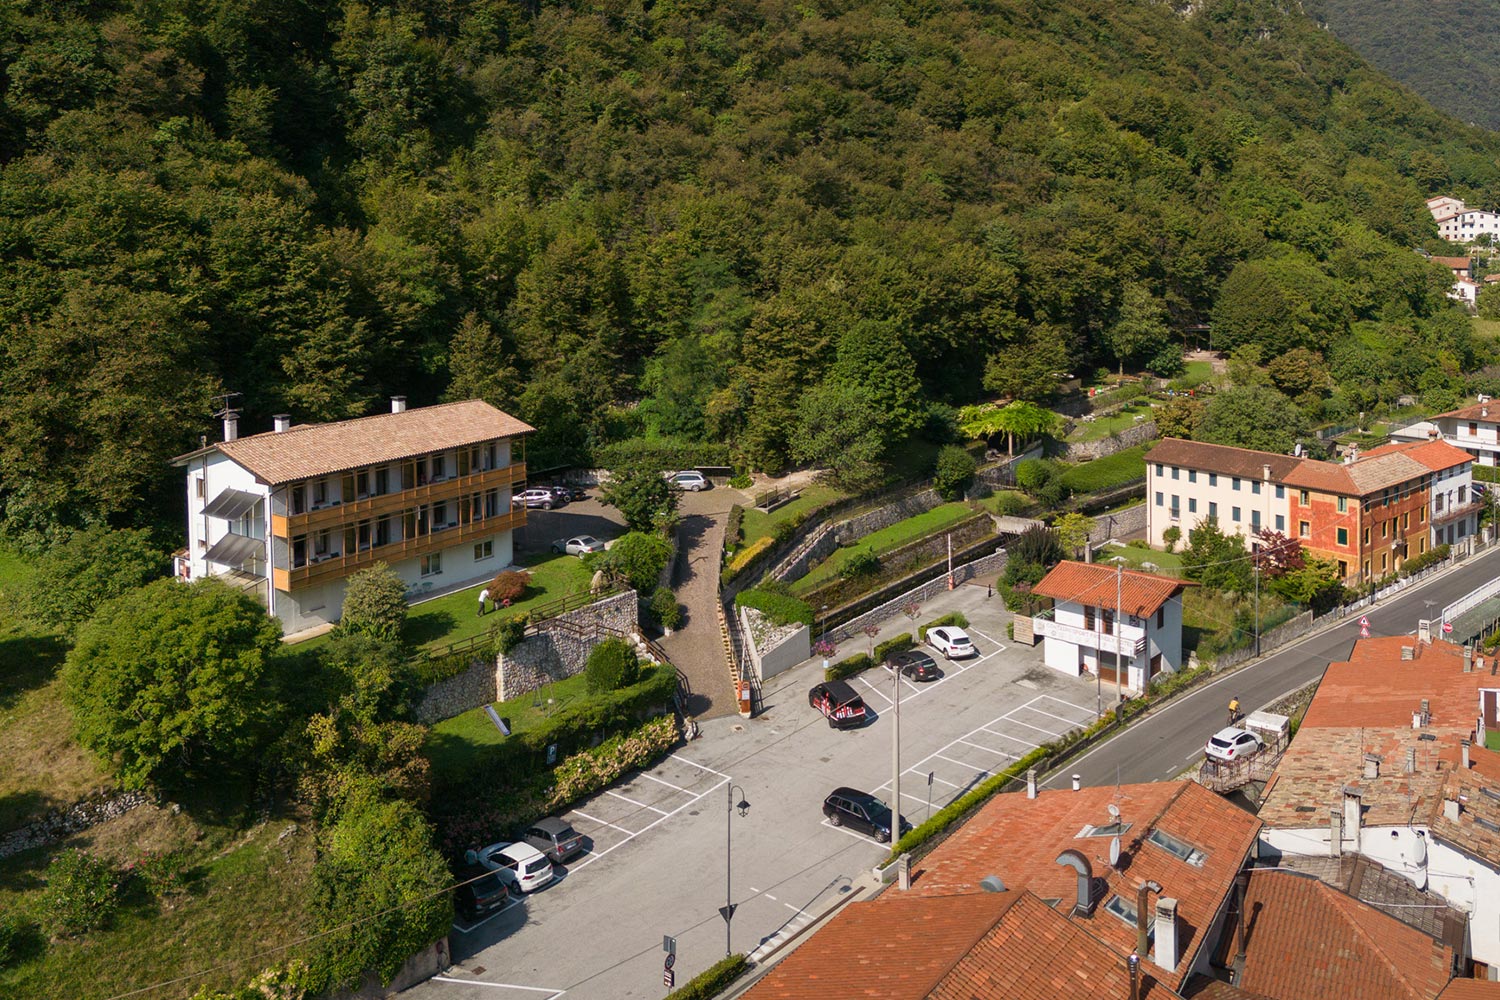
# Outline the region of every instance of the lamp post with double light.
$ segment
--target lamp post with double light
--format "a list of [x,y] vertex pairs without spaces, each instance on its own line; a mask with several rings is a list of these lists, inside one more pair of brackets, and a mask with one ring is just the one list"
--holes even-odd
[[[726,924],[726,957],[732,954],[732,918],[737,905],[732,902],[732,820],[734,812],[737,808],[741,817],[747,814],[750,804],[745,798],[743,789],[731,782],[727,787],[726,816],[726,905],[719,910]],[[739,802],[735,798],[736,792],[739,792]]]

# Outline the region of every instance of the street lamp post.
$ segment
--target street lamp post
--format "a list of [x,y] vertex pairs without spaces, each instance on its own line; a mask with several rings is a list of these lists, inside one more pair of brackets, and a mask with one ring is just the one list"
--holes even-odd
[[1123,558],[1118,556],[1114,558],[1117,569],[1117,596],[1115,630],[1115,649],[1116,703],[1115,709],[1118,723],[1119,706],[1123,700],[1123,696],[1121,674],[1123,666],[1122,641],[1123,621],[1124,616],[1122,595],[1123,573]]
[[[742,818],[747,812],[750,804],[744,797],[743,789],[731,782],[727,787],[726,816],[726,905],[719,910],[726,924],[726,957],[732,954],[732,918],[737,905],[732,902],[732,865],[731,840],[733,811],[737,808]],[[740,795],[740,800],[736,804],[735,797],[736,790]]]

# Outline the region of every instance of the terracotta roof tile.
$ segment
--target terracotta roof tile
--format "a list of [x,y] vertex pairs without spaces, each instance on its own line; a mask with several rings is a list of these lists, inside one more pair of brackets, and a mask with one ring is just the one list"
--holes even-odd
[[396,461],[432,452],[533,432],[534,428],[481,400],[470,400],[323,424],[299,425],[281,433],[267,432],[212,446],[271,486],[341,472],[358,467]]
[[1500,982],[1471,979],[1453,979],[1439,996],[1440,1000],[1500,1000]]
[[1446,417],[1461,421],[1477,421],[1481,420],[1500,421],[1500,404],[1492,400],[1484,403],[1475,403],[1465,407],[1439,414],[1428,419],[1435,420]]
[[[1152,878],[1164,887],[1163,895],[1177,898],[1181,955],[1174,974],[1151,967],[1173,989],[1181,986],[1261,828],[1258,820],[1193,781],[1042,792],[1034,801],[1021,794],[1000,794],[917,865],[912,894],[942,896],[979,892],[978,881],[993,873],[1014,889],[1027,889],[1045,899],[1061,899],[1060,909],[1070,910],[1076,897],[1077,873],[1055,862],[1061,851],[1072,848],[1087,857],[1101,886],[1098,905],[1090,916],[1075,918],[1078,923],[1125,954],[1134,947],[1136,929],[1102,907],[1112,895],[1121,895],[1133,904],[1137,885]],[[1109,837],[1077,837],[1087,826],[1109,823],[1109,804],[1116,805],[1129,828],[1122,838],[1122,872],[1108,864]],[[1194,865],[1145,839],[1155,829],[1202,852]]]
[[1397,442],[1381,446],[1364,453],[1361,460],[1393,453],[1405,454],[1431,471],[1441,471],[1474,462],[1473,456],[1465,450],[1454,446],[1444,441],[1429,441]]
[[1434,263],[1440,264],[1451,269],[1468,269],[1473,265],[1469,257],[1463,257],[1434,256],[1430,258]]
[[1472,767],[1466,772],[1459,763],[1449,771],[1442,788],[1441,799],[1459,802],[1459,814],[1456,821],[1448,818],[1441,806],[1434,809],[1431,824],[1432,835],[1462,850],[1471,856],[1500,864],[1500,782],[1496,776],[1500,769],[1500,754],[1475,746],[1470,750]]
[[[1453,950],[1382,912],[1312,878],[1289,872],[1257,870],[1251,872],[1245,901],[1246,925],[1244,966],[1237,982],[1242,989],[1288,1000],[1434,1000],[1452,977]],[[1235,960],[1236,934],[1231,920],[1222,939],[1219,957],[1223,965]]]
[[1186,587],[1197,585],[1190,582],[1148,573],[1129,571],[1118,572],[1114,567],[1070,561],[1063,561],[1054,567],[1032,590],[1038,595],[1104,608],[1112,608],[1121,613],[1144,617],[1151,615],[1169,599]]
[[1273,1000],[1263,994],[1253,993],[1239,988],[1229,983],[1202,975],[1194,975],[1182,994],[1189,1000]]
[[1227,475],[1258,479],[1264,476],[1264,466],[1271,466],[1271,481],[1277,481],[1302,461],[1292,456],[1174,438],[1164,438],[1145,455],[1145,462],[1205,470]]

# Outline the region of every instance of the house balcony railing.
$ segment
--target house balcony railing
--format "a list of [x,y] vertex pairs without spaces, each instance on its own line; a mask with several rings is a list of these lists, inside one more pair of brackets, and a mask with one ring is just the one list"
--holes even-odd
[[525,482],[526,464],[519,462],[497,468],[433,482],[394,492],[329,505],[294,515],[272,514],[272,534],[285,538],[321,530],[331,530],[364,520],[401,513],[417,505],[456,500],[474,493]]
[[1033,635],[1044,638],[1052,638],[1078,646],[1114,653],[1132,658],[1146,652],[1147,638],[1143,629],[1127,626],[1118,627],[1115,634],[1108,634],[1056,622],[1053,609],[1032,616]]
[[1482,511],[1487,505],[1482,501],[1471,501],[1466,503],[1453,506],[1441,512],[1433,514],[1431,520],[1433,525],[1446,524],[1472,514]]
[[277,590],[287,591],[342,578],[379,562],[392,563],[425,555],[475,539],[523,526],[526,522],[526,510],[521,508],[509,512],[405,539],[351,552],[317,556],[302,566],[289,569],[273,568],[272,578]]

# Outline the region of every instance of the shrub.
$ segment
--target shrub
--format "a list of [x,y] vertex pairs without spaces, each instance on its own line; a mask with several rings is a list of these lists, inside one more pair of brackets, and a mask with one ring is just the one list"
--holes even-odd
[[794,519],[776,523],[773,527],[771,536],[778,545],[784,543],[794,536],[800,524],[798,520]]
[[345,634],[363,634],[377,639],[399,641],[406,622],[408,608],[405,582],[383,562],[378,562],[365,570],[359,571],[348,578],[338,631]]
[[741,541],[743,509],[741,505],[735,504],[731,508],[726,519],[724,539],[724,550],[732,553]]
[[845,579],[854,579],[860,577],[873,575],[879,572],[881,565],[880,559],[872,549],[860,549],[852,552],[839,570],[839,575]]
[[613,442],[594,449],[594,462],[599,467],[613,469],[627,465],[644,464],[659,470],[676,469],[700,466],[725,466],[731,463],[730,446],[680,437],[661,437],[657,438],[637,438]]
[[625,581],[641,595],[653,592],[673,552],[671,543],[660,534],[635,531],[631,531],[618,539],[601,557],[600,564],[615,576]]
[[977,466],[975,459],[968,451],[956,445],[947,445],[940,449],[937,457],[933,480],[935,487],[944,500],[954,500],[961,496],[964,490],[973,479]]
[[879,644],[874,647],[873,658],[875,663],[882,663],[889,654],[912,649],[916,644],[911,633],[904,633]]
[[933,627],[948,625],[953,625],[963,628],[969,627],[970,622],[962,612],[953,612],[934,619],[920,626],[917,632],[917,639],[918,643],[925,642],[928,630]]
[[523,571],[505,570],[497,574],[488,585],[489,597],[497,606],[504,607],[518,602],[524,599],[529,588],[531,579],[530,574]]
[[118,907],[118,885],[116,874],[106,862],[78,849],[70,849],[53,858],[47,870],[46,885],[41,901],[42,914],[49,930],[56,936],[80,935],[109,925]]
[[1018,463],[1015,470],[1016,482],[1021,488],[1034,495],[1055,477],[1055,469],[1053,464],[1043,459],[1033,459],[1024,460]]
[[1065,554],[1061,543],[1055,530],[1039,525],[1034,525],[1016,536],[1007,548],[1009,555],[1007,568],[1019,565],[1051,566],[1061,560]]
[[1019,516],[1031,508],[1032,502],[1022,493],[1011,490],[1006,490],[994,493],[994,510],[1000,516]]
[[737,552],[724,568],[728,579],[732,579],[775,544],[775,538],[766,536],[759,539]]
[[668,995],[668,1000],[710,1000],[724,991],[749,968],[745,955],[737,954],[723,959]]
[[585,668],[586,687],[591,694],[618,690],[633,685],[639,678],[639,658],[634,648],[628,641],[618,638],[609,638],[600,643],[590,652]]
[[1171,553],[1175,550],[1175,546],[1181,540],[1181,528],[1175,525],[1172,525],[1165,529],[1162,536],[1166,553]]
[[752,479],[748,471],[742,469],[736,471],[730,478],[728,482],[729,486],[736,489],[745,490],[750,488],[752,484]]
[[500,654],[510,653],[525,637],[525,630],[529,622],[529,616],[525,614],[516,614],[496,621],[490,626],[489,633],[494,650]]
[[874,662],[869,654],[860,653],[846,658],[830,665],[824,672],[825,680],[833,680],[846,678],[874,666]]
[[102,603],[163,575],[162,568],[168,561],[167,554],[152,544],[148,531],[135,529],[114,530],[101,526],[94,526],[74,533],[67,541],[53,546],[38,560],[36,574],[23,603],[29,616],[47,625],[60,628],[69,635],[93,614]]
[[676,599],[674,593],[668,588],[659,586],[653,594],[650,603],[650,610],[662,628],[674,630],[680,626],[682,621],[682,610]]
[[736,607],[748,607],[759,611],[777,625],[787,625],[798,623],[810,626],[814,624],[814,613],[812,607],[804,601],[789,595],[775,593],[763,588],[756,588],[739,593],[735,598]]
[[142,856],[134,865],[134,872],[142,881],[152,896],[159,900],[186,891],[186,877],[189,866],[186,855],[180,850],[160,852],[150,852]]
[[1450,546],[1446,544],[1439,544],[1426,552],[1405,561],[1399,574],[1403,577],[1411,576],[1447,559],[1450,553]]

